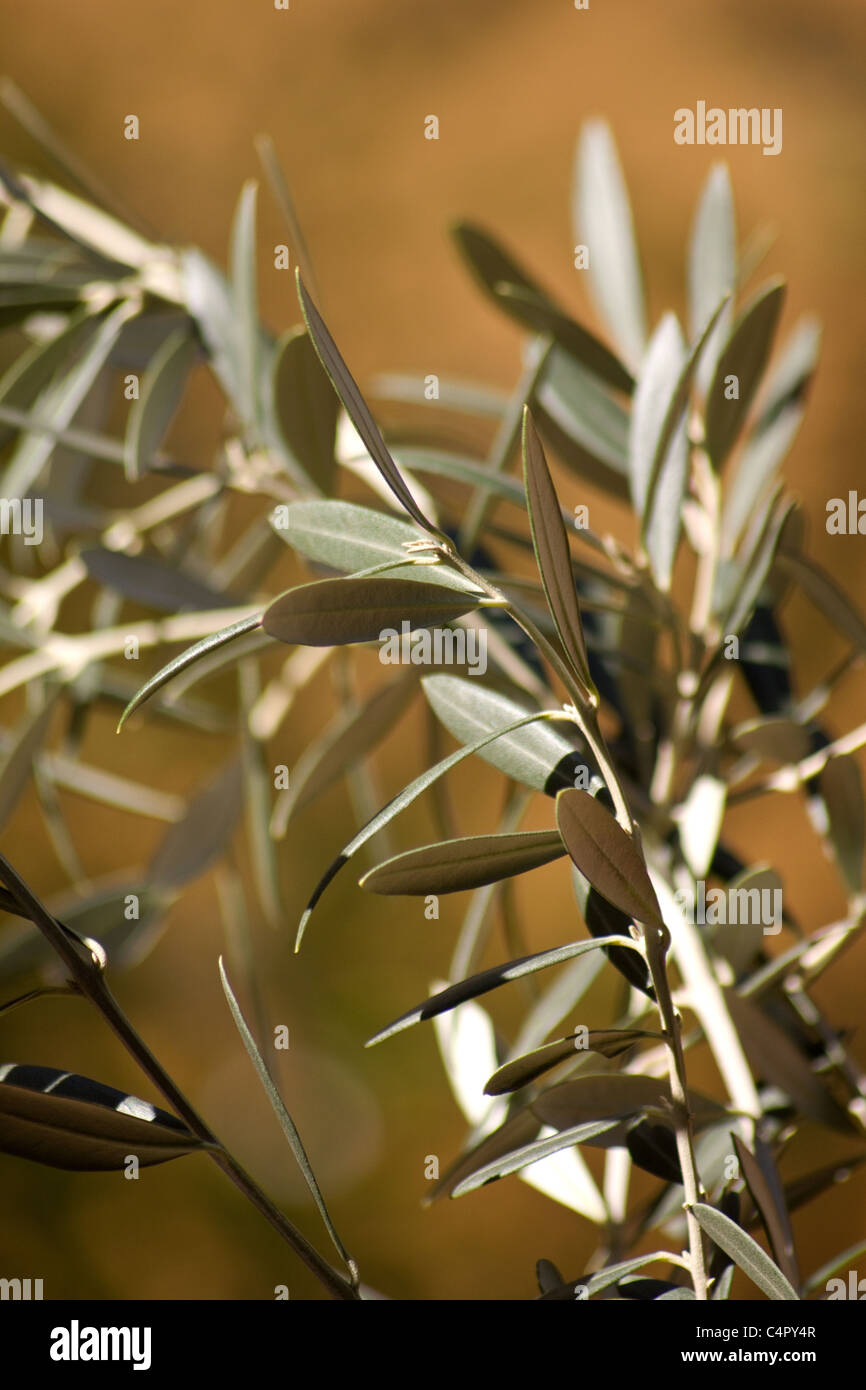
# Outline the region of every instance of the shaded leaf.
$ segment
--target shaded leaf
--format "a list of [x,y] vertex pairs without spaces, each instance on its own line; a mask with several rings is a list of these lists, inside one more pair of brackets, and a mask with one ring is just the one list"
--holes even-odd
[[141,555],[129,555],[104,548],[86,548],[79,554],[91,578],[129,599],[171,613],[186,610],[208,610],[237,606],[237,597],[218,590],[159,559]]
[[826,808],[828,822],[827,835],[850,893],[859,893],[862,886],[866,810],[859,766],[851,755],[833,757],[824,767],[819,778],[820,795]]
[[218,962],[221,984],[235,1024],[265,1092],[302,1173],[327,1230],[338,1253],[349,1269],[353,1282],[357,1283],[358,1273],[357,1267],[346,1250],[334,1226],[297,1129],[288,1111],[245,1019],[230,984],[221,957]]
[[190,370],[199,354],[197,345],[185,326],[171,334],[155,354],[141,380],[140,394],[130,407],[124,444],[125,469],[127,478],[134,482],[148,472],[151,461],[166,434],[179,405]]
[[785,716],[770,716],[747,721],[732,731],[732,739],[738,748],[756,754],[762,758],[784,764],[799,762],[811,752],[811,742],[804,726]]
[[87,1078],[43,1066],[7,1064],[0,1067],[0,1151],[59,1168],[84,1171],[122,1170],[132,1154],[143,1167],[174,1159],[203,1146],[200,1140],[177,1117],[133,1096]]
[[213,861],[228,847],[241,813],[243,776],[240,758],[233,758],[200,789],[188,803],[186,814],[168,829],[149,864],[147,877],[152,887],[161,890],[177,890],[204,873]]
[[814,562],[783,548],[777,555],[777,564],[793,578],[810,600],[850,643],[862,652],[866,652],[866,623],[857,608],[824,570]]
[[[667,1080],[639,1074],[607,1072],[595,1075],[586,1075],[554,1085],[533,1100],[531,1108],[538,1118],[559,1129],[604,1118],[623,1118],[651,1110],[655,1122],[659,1122],[661,1115],[671,1114],[670,1126],[673,1127],[670,1086]],[[689,1091],[689,1101],[696,1124],[717,1118],[724,1110],[718,1104]]]
[[[719,357],[707,398],[705,423],[707,451],[716,469],[720,469],[735,442],[760,382],[770,354],[785,295],[785,284],[775,280],[766,285],[743,311],[736,323]],[[737,377],[737,399],[726,398],[726,378]]]
[[389,487],[407,512],[425,532],[447,539],[424,515],[416,503],[391,456],[354,380],[348,370],[330,334],[298,273],[297,277],[298,297],[307,327],[317,353],[339,397],[367,450]]
[[752,431],[741,452],[737,470],[726,492],[722,521],[722,552],[731,555],[742,532],[765,491],[771,486],[778,467],[786,455],[797,432],[803,415],[803,408],[796,403],[785,408],[765,429]]
[[45,703],[44,707],[26,719],[20,731],[16,731],[13,744],[0,772],[0,829],[2,829],[13,812],[25,788],[33,770],[33,763],[41,748],[49,727],[59,690]]
[[530,414],[526,408],[523,421],[523,444],[524,478],[534,550],[540,575],[549,607],[570,665],[586,689],[592,693],[594,687],[588,669],[586,649],[568,543],[557,496],[547,465],[542,446]]
[[484,1089],[487,1095],[496,1096],[515,1091],[535,1080],[549,1070],[567,1060],[582,1057],[586,1051],[596,1052],[606,1057],[613,1058],[630,1049],[638,1041],[645,1038],[660,1039],[660,1034],[636,1029],[612,1029],[608,1030],[588,1030],[586,1034],[573,1034],[506,1063],[491,1076]]
[[631,837],[620,827],[611,813],[586,791],[575,789],[558,793],[556,804],[557,823],[565,845],[575,865],[606,900],[635,921],[664,926],[660,909],[641,854]]
[[705,1203],[692,1204],[691,1210],[701,1227],[719,1247],[727,1253],[735,1263],[772,1301],[800,1301],[797,1292],[770,1258],[752,1238],[724,1214]]
[[274,810],[273,833],[278,838],[282,836],[291,818],[322,793],[387,735],[399,719],[417,688],[414,673],[410,672],[402,679],[391,682],[377,689],[357,708],[339,716],[320,738],[310,744],[290,774],[288,789],[280,794]]
[[444,894],[472,889],[523,873],[551,862],[566,853],[558,831],[537,831],[465,837],[429,845],[400,854],[371,869],[360,881],[360,886],[370,891],[386,895],[411,895]]
[[782,1089],[805,1115],[817,1122],[849,1134],[852,1130],[852,1123],[846,1112],[838,1103],[824,1081],[812,1069],[808,1060],[783,1029],[766,1014],[753,999],[745,997],[732,988],[724,988],[723,993],[727,1007],[753,1071]]
[[263,630],[279,641],[314,646],[325,646],[383,640],[387,628],[399,635],[403,621],[409,622],[412,628],[431,627],[451,622],[480,606],[484,596],[461,595],[434,583],[388,578],[340,578],[324,580],[301,586],[282,595],[265,610],[262,620]]
[[509,256],[500,243],[476,225],[461,221],[452,229],[455,240],[477,282],[498,304],[520,322],[535,332],[552,336],[562,347],[591,371],[619,390],[630,391],[634,381],[614,354],[592,334],[564,314],[534,280]]
[[283,336],[277,344],[272,371],[272,409],[278,432],[302,469],[325,494],[332,490],[336,471],[335,447],[339,401],[318,357],[309,335],[305,332],[293,331]]
[[[69,425],[91,390],[105,365],[125,323],[139,311],[136,303],[124,300],[114,307],[103,319],[77,359],[60,377],[50,382],[39,395],[34,407],[40,423],[55,431],[61,431]],[[55,448],[56,442],[54,434],[34,429],[23,436],[13,453],[5,470],[2,485],[6,497],[24,496],[35,483]]]
[[746,1184],[759,1212],[776,1261],[783,1274],[795,1288],[799,1285],[799,1276],[795,1254],[793,1234],[784,1200],[784,1194],[769,1147],[761,1139],[756,1139],[756,1153],[752,1153],[736,1132],[731,1134],[732,1139]]

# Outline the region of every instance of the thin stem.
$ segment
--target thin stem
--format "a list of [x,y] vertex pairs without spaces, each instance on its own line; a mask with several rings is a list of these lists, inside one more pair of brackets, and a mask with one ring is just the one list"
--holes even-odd
[[361,1297],[347,1281],[327,1264],[315,1249],[274,1204],[215,1136],[158,1061],[125,1015],[109,989],[95,957],[51,916],[4,857],[0,854],[0,870],[13,896],[60,956],[79,991],[96,1007],[117,1037],[154,1085],[205,1147],[210,1157],[295,1252],[335,1298],[347,1301],[356,1301]]

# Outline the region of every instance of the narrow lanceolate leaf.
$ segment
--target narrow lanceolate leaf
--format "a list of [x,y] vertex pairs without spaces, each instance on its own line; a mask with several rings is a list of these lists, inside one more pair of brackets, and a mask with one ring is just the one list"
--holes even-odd
[[118,220],[91,204],[51,182],[22,176],[18,182],[30,205],[80,245],[88,247],[109,261],[143,270],[165,253],[165,249],[147,241]]
[[508,254],[496,240],[477,226],[465,222],[455,225],[453,232],[457,244],[478,283],[503,309],[535,332],[552,336],[563,348],[591,371],[619,390],[630,391],[634,383],[630,374],[611,351],[592,334],[573,321],[556,306],[542,289]]
[[271,381],[272,396],[271,407],[278,433],[302,469],[325,494],[331,491],[336,470],[335,448],[339,401],[319,359],[308,333],[294,330],[281,338],[276,348]]
[[524,412],[523,433],[524,479],[534,548],[540,576],[551,613],[571,667],[587,691],[594,692],[594,686],[589,673],[585,644],[569,547],[556,493],[547,465],[542,446],[528,409]]
[[262,620],[263,630],[279,641],[312,646],[325,646],[382,640],[392,632],[401,637],[403,621],[410,623],[410,629],[432,627],[453,621],[478,607],[480,599],[435,584],[404,579],[376,578],[341,578],[320,581],[299,587],[282,595],[265,610]]
[[752,1238],[724,1214],[705,1203],[695,1203],[690,1209],[704,1231],[749,1277],[773,1301],[799,1301],[799,1295],[778,1267]]
[[558,793],[556,805],[557,823],[565,845],[576,867],[605,899],[634,921],[664,926],[660,908],[643,859],[633,839],[622,828],[611,814],[587,791],[573,789]]
[[664,315],[650,343],[640,375],[632,409],[630,436],[630,469],[634,502],[645,534],[659,474],[675,436],[685,420],[693,375],[702,350],[728,301],[722,298],[712,309],[699,330],[697,340],[688,352],[678,322],[674,314]]
[[356,709],[342,715],[316,740],[309,746],[290,773],[288,788],[277,798],[272,825],[274,837],[280,838],[294,815],[326,790],[388,734],[399,719],[417,689],[414,671],[404,677],[379,688]]
[[799,320],[783,346],[776,362],[768,373],[757,403],[759,414],[755,433],[763,433],[781,415],[795,406],[801,406],[819,361],[821,338],[821,323],[811,316],[805,316]]
[[201,1148],[201,1140],[177,1117],[145,1101],[82,1076],[43,1066],[0,1064],[0,1151],[58,1168],[83,1171],[123,1170],[132,1154],[142,1166],[152,1166]]
[[732,1138],[743,1176],[756,1207],[759,1212],[775,1258],[782,1272],[795,1288],[799,1283],[799,1273],[795,1254],[793,1233],[784,1200],[784,1193],[769,1146],[763,1141],[758,1140],[759,1151],[753,1154],[739,1136],[733,1133]]
[[[510,981],[549,968],[598,948],[601,943],[594,941],[582,941],[523,958],[486,970],[441,991],[408,1012],[371,1038],[365,1046],[371,1046],[415,1024],[446,1012],[469,1000],[491,991]],[[621,945],[636,951],[636,944],[628,938],[613,938]]]
[[[736,220],[729,172],[726,165],[720,163],[713,166],[704,186],[692,229],[689,247],[688,279],[689,297],[689,327],[692,338],[696,338],[715,307],[725,295],[733,293],[737,283]],[[731,312],[730,302],[725,308],[713,333],[702,352],[696,375],[700,391],[705,394],[709,386],[722,341],[727,335]]]
[[546,1123],[560,1129],[576,1124],[611,1118],[624,1118],[647,1110],[662,1110],[670,1099],[670,1089],[667,1080],[643,1075],[614,1072],[582,1076],[549,1088],[533,1101],[532,1111]]
[[0,770],[0,830],[14,811],[33,771],[33,765],[47,733],[59,691],[35,714],[26,719],[21,730],[16,732],[12,747]]
[[147,879],[154,888],[162,890],[177,890],[203,873],[229,845],[242,809],[242,766],[239,758],[232,758],[218,774],[204,785],[188,803],[186,814],[169,828],[149,864]]
[[436,583],[463,591],[478,592],[476,587],[458,571],[443,563],[431,564],[415,563],[407,547],[415,545],[417,560],[424,560],[424,550],[417,548],[428,538],[414,526],[396,517],[351,503],[329,500],[307,500],[276,508],[270,519],[276,534],[308,559],[345,571],[371,570],[384,564],[393,565],[391,577]]
[[563,856],[566,852],[558,831],[537,831],[467,837],[429,845],[396,856],[370,870],[360,881],[360,887],[384,895],[421,895],[457,892],[480,887],[537,868]]
[[[573,785],[578,768],[587,766],[584,758],[560,732],[548,723],[536,723],[525,726],[486,745],[479,754],[484,760],[515,780],[533,789],[551,794]],[[466,745],[511,725],[532,713],[525,706],[468,678],[437,674],[423,678],[421,684],[429,704],[438,718],[460,743]]]
[[411,782],[363,827],[331,864],[315,888],[300,921],[295,950],[299,950],[301,941],[311,914],[322,895],[339,871],[366,842],[441,777],[461,762],[499,737],[504,737],[517,729],[540,720],[548,720],[567,717],[559,712],[546,711],[523,717],[495,732],[488,734],[445,758]]
[[709,774],[703,774],[695,779],[684,802],[678,810],[679,836],[684,857],[695,879],[703,879],[709,870],[716,848],[724,816],[727,788],[724,782]]
[[185,326],[171,334],[156,353],[142,378],[139,398],[131,404],[124,444],[124,464],[127,478],[134,482],[145,474],[177,411],[190,371],[200,351],[195,341]]
[[[633,502],[639,517],[644,519],[657,470],[676,423],[672,418],[666,428],[681,371],[686,357],[685,343],[676,315],[667,312],[662,318],[650,341],[638,379],[631,412],[629,442],[630,482]],[[679,414],[683,409],[686,401],[683,397]]]
[[770,716],[747,721],[732,731],[732,739],[737,747],[765,759],[784,764],[799,762],[811,752],[811,741],[804,726],[787,717],[779,716]]
[[160,559],[141,555],[130,555],[104,548],[86,548],[79,553],[90,577],[124,597],[170,613],[186,610],[206,611],[223,607],[237,607],[237,598],[220,591]]
[[174,676],[219,647],[223,646],[242,634],[253,631],[261,625],[261,614],[254,614],[202,639],[170,662],[145,683],[125,709],[119,722],[117,732],[121,730],[127,720],[146,700],[170,681]]
[[793,500],[782,497],[776,492],[757,511],[752,525],[746,535],[735,563],[735,569],[739,571],[739,580],[723,621],[722,630],[727,633],[741,631],[757,604],[773,565],[785,526],[796,505]]
[[[0,380],[0,402],[3,406],[23,411],[29,410],[39,392],[46,387],[57,370],[70,361],[81,345],[94,334],[99,324],[99,319],[82,309],[67,320],[66,324],[56,336],[46,341],[38,341],[21,353],[7,369]],[[4,444],[14,432],[13,428],[4,426],[0,431],[0,443]]]
[[846,884],[851,893],[860,893],[862,886],[866,813],[862,781],[858,764],[851,754],[830,759],[822,771],[819,782],[820,794],[826,808],[828,822],[827,836]]
[[785,549],[778,553],[777,562],[783,572],[791,576],[810,600],[850,643],[861,652],[866,652],[866,621],[856,607],[823,569],[814,562]]
[[256,212],[257,186],[254,181],[248,181],[241,191],[232,228],[230,257],[231,261],[232,301],[236,324],[239,359],[241,395],[239,404],[244,421],[249,425],[256,423],[258,411],[259,327],[257,304],[256,241]]
[[641,361],[646,337],[644,297],[631,211],[628,196],[610,129],[605,122],[591,121],[584,125],[577,154],[572,223],[576,243],[587,245],[589,253],[589,284],[597,309],[628,364],[634,366]]
[[414,499],[388,450],[356,383],[351,375],[298,272],[297,277],[298,297],[309,333],[321,361],[339,397],[367,450],[389,487],[407,512],[425,532],[435,535],[450,544],[442,532],[424,516]]
[[634,387],[634,378],[616,356],[588,330],[541,296],[513,284],[501,284],[496,287],[496,300],[517,318],[537,333],[550,336],[568,355],[615,390],[630,393]]
[[799,428],[803,415],[803,408],[794,402],[780,412],[765,429],[755,429],[746,441],[739,458],[736,473],[726,493],[721,534],[723,554],[732,554],[739,538],[764,493],[772,486],[779,465],[787,453]]
[[852,1122],[822,1077],[814,1072],[809,1060],[781,1026],[766,1014],[755,1000],[745,997],[732,988],[725,988],[723,992],[726,1006],[736,1029],[753,1072],[782,1089],[804,1115],[816,1122],[849,1135],[852,1131]]
[[785,284],[775,281],[766,286],[742,312],[719,357],[707,398],[705,427],[707,451],[716,469],[721,468],[737,437],[762,378],[772,347],[785,296]]
[[[123,301],[102,319],[98,328],[77,360],[61,378],[53,381],[42,391],[35,404],[35,411],[40,423],[49,427],[51,431],[62,431],[68,427],[104,368],[126,322],[138,312],[138,305],[131,301]],[[23,437],[14,452],[5,471],[2,482],[3,494],[8,497],[24,496],[35,483],[56,445],[54,434],[34,430]]]
[[562,451],[564,460],[581,475],[585,474],[615,495],[625,498],[628,494],[628,413],[601,380],[560,348],[553,348],[535,394],[535,407],[545,430],[552,425],[557,433],[556,443],[558,448],[560,435],[569,447]]
[[337,1251],[349,1270],[353,1283],[357,1283],[358,1273],[357,1267],[346,1250],[332,1221],[299,1134],[244,1017],[227,976],[221,956],[218,961],[221,984],[235,1024],[265,1092],[307,1184],[327,1230]]
[[465,1195],[489,1183],[518,1171],[551,1155],[596,1137],[614,1128],[616,1121],[604,1120],[578,1125],[548,1137],[537,1140],[483,1166],[455,1186],[450,1195],[455,1198]]
[[643,1038],[659,1039],[660,1035],[649,1031],[626,1029],[589,1030],[585,1033],[574,1034],[507,1062],[490,1077],[485,1087],[485,1095],[496,1096],[509,1093],[527,1085],[562,1062],[581,1058],[587,1052],[594,1052],[612,1058],[628,1050]]

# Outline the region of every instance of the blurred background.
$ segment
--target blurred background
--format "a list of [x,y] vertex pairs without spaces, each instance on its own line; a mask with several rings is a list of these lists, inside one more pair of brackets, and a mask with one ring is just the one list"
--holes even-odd
[[[855,596],[864,589],[863,539],[825,534],[825,502],[863,479],[866,200],[864,174],[866,11],[856,0],[703,0],[594,0],[581,12],[568,0],[436,0],[292,0],[288,11],[231,0],[150,0],[131,8],[96,0],[73,6],[2,1],[3,66],[91,168],[166,241],[198,245],[224,266],[230,222],[243,180],[260,175],[253,137],[270,133],[290,180],[331,330],[359,381],[389,369],[475,378],[508,390],[520,372],[520,332],[481,298],[458,261],[447,228],[458,216],[482,222],[587,323],[594,317],[573,263],[568,191],[578,128],[587,117],[604,116],[612,125],[633,202],[651,313],[684,309],[684,251],[694,205],[714,156],[729,160],[742,236],[767,223],[778,235],[764,268],[790,281],[782,333],[806,310],[824,322],[823,356],[807,414],[785,470],[809,517],[811,553]],[[546,1256],[574,1278],[595,1243],[589,1224],[513,1179],[424,1211],[426,1155],[453,1158],[466,1132],[426,1025],[365,1053],[365,1038],[423,997],[446,969],[464,902],[444,899],[439,922],[425,920],[421,901],[371,899],[349,874],[334,885],[299,957],[291,954],[295,920],[319,871],[354,831],[351,805],[338,788],[300,818],[280,853],[290,918],[279,932],[254,922],[273,1018],[291,1029],[281,1085],[343,1238],[368,1282],[394,1298],[435,1299],[533,1298],[535,1260]],[[319,1287],[205,1157],[188,1157],[125,1181],[120,1174],[66,1174],[0,1156],[0,1274],[44,1278],[46,1298],[268,1299],[284,1283],[294,1298],[322,1297]],[[225,1008],[215,965],[223,940],[213,874],[185,891],[151,955],[114,985],[136,1026],[214,1128],[323,1251],[321,1229]],[[778,860],[790,905],[809,930],[838,916],[845,906],[798,799],[779,797],[731,816],[730,842],[746,856]],[[0,1020],[0,1059],[54,1064],[141,1093],[134,1066],[83,1003],[48,999]],[[228,755],[230,741],[142,719],[120,740],[110,711],[90,722],[83,752],[90,761],[187,797]],[[63,792],[77,847],[92,878],[143,864],[160,835],[152,822],[119,813]],[[783,108],[784,152],[675,146],[673,111],[697,104]],[[806,1271],[863,1234],[866,1183],[859,1176],[794,1219]],[[516,897],[529,910],[531,950],[572,938],[575,912],[562,864],[520,880]],[[65,886],[31,796],[4,833],[3,851],[45,899]],[[262,188],[259,227],[261,311],[274,332],[299,322],[291,276],[272,268],[272,246],[287,239],[277,208]],[[842,643],[803,601],[787,614],[798,666],[814,680],[842,654]],[[854,1028],[861,1018],[866,951],[858,946],[817,990],[833,1021]],[[474,766],[452,782],[463,832],[482,832],[501,803],[498,777]],[[386,742],[377,766],[388,795],[421,767],[424,725],[414,712]],[[276,754],[291,767],[321,723],[328,682],[310,687],[281,731]],[[220,423],[206,394],[177,426],[180,455],[203,461]],[[7,113],[0,113],[0,149],[8,163],[56,173]],[[838,734],[862,721],[864,682],[857,676],[844,682],[827,725]],[[394,829],[400,849],[432,838],[429,811],[420,803]],[[613,984],[606,978],[585,1009],[590,1025],[603,1026]],[[623,531],[621,515],[590,494],[594,528]],[[492,1010],[505,1033],[523,1001],[512,986]],[[564,506],[588,500],[574,476],[562,475]],[[127,115],[139,116],[140,140],[122,138]],[[439,141],[423,138],[428,114],[439,117]],[[2,723],[11,725],[22,708],[7,700]]]

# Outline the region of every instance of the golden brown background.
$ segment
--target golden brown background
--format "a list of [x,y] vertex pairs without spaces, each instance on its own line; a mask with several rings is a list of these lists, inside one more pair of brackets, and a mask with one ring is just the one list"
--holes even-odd
[[[385,368],[470,375],[508,388],[518,374],[519,333],[482,301],[458,263],[445,229],[459,215],[483,221],[588,321],[592,315],[570,257],[569,178],[579,123],[597,113],[611,121],[633,199],[653,321],[668,306],[683,311],[684,245],[696,197],[714,155],[730,162],[742,234],[767,221],[780,233],[765,268],[790,279],[784,330],[806,309],[825,323],[823,361],[787,475],[806,503],[815,556],[856,593],[864,576],[863,539],[824,534],[824,502],[862,479],[864,324],[864,45],[866,14],[859,0],[595,1],[582,13],[567,0],[293,0],[287,13],[265,0],[164,0],[3,3],[2,64],[83,158],[167,240],[198,245],[224,264],[230,220],[242,181],[259,175],[252,137],[270,132],[292,183],[331,329],[360,381]],[[548,1256],[573,1278],[593,1243],[588,1224],[512,1179],[457,1202],[422,1211],[424,1155],[453,1156],[464,1132],[426,1026],[367,1053],[361,1043],[380,1025],[423,997],[432,978],[445,971],[462,904],[451,900],[438,923],[425,921],[420,902],[370,900],[347,877],[335,886],[300,958],[291,956],[293,921],[319,868],[353,831],[349,803],[339,790],[303,818],[282,854],[291,921],[277,939],[256,922],[275,1017],[292,1029],[282,1083],[341,1232],[368,1282],[397,1298],[532,1298],[534,1260]],[[293,1297],[319,1296],[319,1288],[206,1159],[192,1156],[125,1181],[121,1175],[67,1175],[0,1157],[0,1274],[44,1277],[46,1297],[272,1298],[275,1283],[288,1283]],[[223,943],[211,875],[187,890],[154,954],[115,985],[134,1021],[208,1119],[324,1251],[317,1221],[226,1012],[214,963]],[[48,1063],[142,1091],[134,1067],[81,1003],[48,1000],[0,1021],[2,1059]],[[844,906],[798,801],[779,798],[733,820],[732,840],[747,853],[777,858],[793,908],[809,928],[832,919]],[[91,726],[85,752],[91,760],[186,795],[226,754],[219,741],[142,721],[116,741],[109,716]],[[672,135],[675,108],[707,104],[784,108],[784,153],[675,147]],[[159,833],[154,825],[66,795],[78,848],[94,876],[144,861]],[[864,1179],[857,1179],[794,1219],[807,1270],[863,1234]],[[519,884],[533,946],[568,939],[574,925],[560,865]],[[4,837],[4,851],[45,897],[64,883],[28,800]],[[275,331],[299,320],[290,277],[272,270],[266,252],[286,234],[266,190],[261,191],[262,311]],[[859,1023],[866,952],[859,948],[818,992],[838,1022]],[[791,610],[800,667],[823,672],[843,648],[805,604]],[[390,790],[419,767],[421,725],[413,716],[387,744],[380,775]],[[484,829],[498,784],[476,769],[454,782],[465,829]],[[281,732],[278,754],[291,765],[321,721],[321,697],[309,697]],[[837,733],[863,720],[863,682],[846,682],[830,723]],[[3,154],[52,172],[6,115],[0,121]],[[432,824],[420,806],[397,829],[400,847],[422,842]],[[123,118],[139,115],[141,140],[123,140]],[[439,142],[423,139],[424,116],[439,116]],[[191,420],[181,436],[193,455],[200,421]],[[496,1006],[504,1027],[514,1016],[516,998]],[[607,988],[592,998],[601,1023]],[[582,500],[572,477],[563,501]]]

